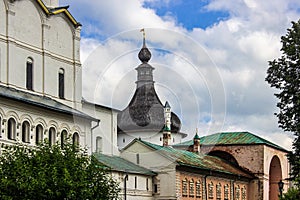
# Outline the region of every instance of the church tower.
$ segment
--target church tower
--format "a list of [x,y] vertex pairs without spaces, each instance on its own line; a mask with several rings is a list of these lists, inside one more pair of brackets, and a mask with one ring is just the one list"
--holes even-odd
[[162,104],[156,92],[153,75],[154,68],[148,63],[151,58],[151,53],[146,44],[144,31],[142,28],[143,34],[143,42],[142,47],[138,54],[138,57],[141,62],[136,69],[137,73],[136,90],[128,106],[118,114],[118,144],[119,148],[123,148],[131,141],[136,138],[140,138],[143,140],[151,142],[162,146],[162,137],[166,122],[166,113],[168,118],[167,122],[170,135],[172,132],[172,142],[180,143],[182,138],[186,137],[186,134],[180,132],[181,122],[178,116],[170,110],[168,103],[167,103],[166,107]]

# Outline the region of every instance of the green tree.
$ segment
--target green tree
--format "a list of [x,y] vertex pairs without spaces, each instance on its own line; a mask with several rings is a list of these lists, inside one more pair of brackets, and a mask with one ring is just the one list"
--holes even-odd
[[281,200],[299,200],[299,194],[300,196],[299,190],[298,190],[294,188],[289,188],[287,192],[284,194],[283,195],[280,199]]
[[104,200],[117,199],[119,191],[118,185],[97,161],[94,157],[88,156],[84,150],[76,147],[69,143],[62,147],[58,145],[41,144],[36,147],[28,147],[20,145],[10,146],[5,146],[2,150],[2,154],[0,157],[0,199],[7,200],[57,200],[80,200],[91,199],[89,200],[99,199]]
[[266,81],[273,87],[281,91],[275,95],[279,100],[277,107],[279,108],[279,112],[276,114],[278,118],[279,127],[281,127],[284,131],[293,132],[295,136],[295,139],[292,147],[293,151],[289,153],[288,158],[291,164],[291,177],[295,182],[299,191],[300,187],[300,116],[300,20],[297,22],[292,22],[292,27],[289,29],[287,29],[287,34],[281,37],[282,49],[281,47],[282,56],[279,58],[269,62],[269,68],[267,74]]

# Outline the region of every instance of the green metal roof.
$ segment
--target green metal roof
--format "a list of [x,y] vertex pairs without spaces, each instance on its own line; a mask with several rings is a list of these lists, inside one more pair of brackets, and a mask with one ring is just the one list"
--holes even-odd
[[[260,137],[249,132],[222,132],[220,133],[216,133],[211,135],[205,136],[200,138],[200,144],[203,145],[255,145],[262,144],[284,151],[288,151],[283,148],[267,140]],[[177,147],[184,146],[188,146],[193,144],[193,140],[190,140],[173,146]]]
[[201,154],[190,152],[189,151],[176,149],[172,147],[168,146],[161,146],[144,141],[136,139],[135,141],[139,141],[161,154],[168,159],[169,159],[177,163],[178,166],[187,166],[195,168],[197,168],[205,170],[209,170],[223,173],[228,174],[242,176],[248,178],[253,178],[253,176],[240,168],[236,166],[234,166],[227,162],[217,157]]
[[133,163],[118,156],[105,155],[100,153],[96,153],[92,155],[101,163],[106,166],[110,169],[114,171],[118,171],[131,173],[147,175],[153,176],[156,173],[152,171],[140,166]]

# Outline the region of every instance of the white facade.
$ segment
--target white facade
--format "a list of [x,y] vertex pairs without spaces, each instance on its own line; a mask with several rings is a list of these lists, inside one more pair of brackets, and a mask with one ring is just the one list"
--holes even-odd
[[91,135],[91,122],[93,119],[84,113],[80,113],[81,107],[82,90],[80,54],[80,25],[70,14],[65,8],[61,8],[52,13],[47,7],[55,7],[59,4],[58,0],[49,0],[44,3],[40,0],[0,0],[0,84],[2,91],[12,92],[14,97],[3,97],[6,95],[1,95],[0,111],[1,131],[1,143],[12,144],[18,142],[22,142],[32,145],[36,144],[37,136],[47,140],[52,135],[52,142],[61,141],[61,135],[64,134],[72,138],[75,134],[80,145],[85,146],[86,144],[87,135]]
[[92,126],[92,130],[91,134],[87,140],[87,145],[91,152],[96,152],[105,154],[110,155],[119,155],[119,152],[117,144],[117,115],[118,111],[113,109],[98,105],[89,103],[87,102],[83,102],[82,107],[83,111],[96,119],[100,119],[99,123],[94,122]]
[[[69,15],[67,10],[62,9],[48,17],[49,11],[41,1],[35,0],[22,0],[16,1],[0,0],[0,53],[1,57],[0,64],[0,83],[21,89],[26,89],[26,64],[28,59],[32,60],[33,69],[32,84],[33,86],[32,91],[38,94],[48,96],[72,107],[80,109],[80,103],[82,94],[81,89],[81,68],[79,50],[80,52],[80,25]],[[64,98],[59,98],[58,91],[58,78],[60,70],[64,72]]]

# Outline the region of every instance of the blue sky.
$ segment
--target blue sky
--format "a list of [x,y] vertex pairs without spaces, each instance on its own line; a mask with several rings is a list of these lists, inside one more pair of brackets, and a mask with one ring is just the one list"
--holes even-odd
[[182,131],[188,133],[191,138],[198,127],[200,136],[222,131],[250,131],[289,149],[293,139],[292,134],[285,133],[277,127],[277,120],[273,113],[277,111],[274,92],[265,81],[266,73],[269,61],[279,57],[281,48],[280,37],[286,33],[286,29],[291,26],[291,22],[300,19],[300,0],[210,0],[116,0],[104,1],[60,0],[60,5],[70,5],[69,10],[76,19],[83,24],[81,34],[81,59],[83,66],[83,95],[87,100],[119,109],[124,109],[128,104],[135,89],[136,73],[135,68],[140,62],[137,57],[142,41],[142,34],[138,31],[145,27],[147,44],[152,53],[151,65],[155,67],[154,76],[157,92],[163,102],[168,100],[174,112],[179,115],[182,121]]

